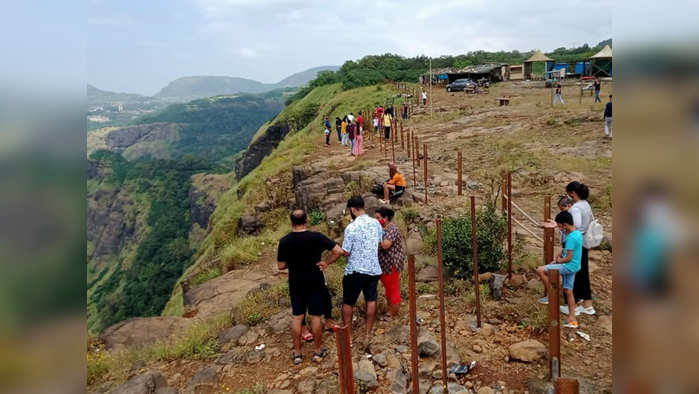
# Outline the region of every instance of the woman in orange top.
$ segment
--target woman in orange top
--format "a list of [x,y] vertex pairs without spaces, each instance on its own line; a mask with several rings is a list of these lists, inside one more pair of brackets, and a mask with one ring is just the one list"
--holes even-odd
[[395,163],[388,163],[389,171],[389,180],[383,184],[384,197],[380,202],[385,204],[389,202],[390,195],[398,191],[404,190],[406,186],[406,182],[404,177],[402,173],[398,170]]

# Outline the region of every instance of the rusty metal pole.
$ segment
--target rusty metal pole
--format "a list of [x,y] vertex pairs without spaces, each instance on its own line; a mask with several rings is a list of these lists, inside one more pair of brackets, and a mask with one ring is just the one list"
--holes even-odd
[[560,324],[559,293],[559,270],[550,270],[547,272],[549,281],[548,294],[549,342],[549,350],[550,374],[553,381],[560,376],[561,367],[560,352]]
[[512,193],[511,172],[507,172],[507,201],[508,231],[508,278],[510,278],[512,274]]
[[395,162],[395,144],[393,138],[391,141],[391,148],[392,158],[392,162]]
[[406,132],[406,147],[408,158],[411,158],[411,142],[412,136],[411,138],[412,132],[409,128]]
[[[554,228],[544,228],[544,248],[543,252],[544,262],[543,260],[544,265],[551,263],[553,260],[554,250],[553,246],[554,240]],[[544,205],[544,220],[545,222],[551,219],[551,196],[545,196]]]
[[470,199],[471,214],[472,230],[472,255],[474,274],[475,285],[476,305],[477,323],[477,327],[480,328],[481,326],[480,295],[480,283],[479,279],[478,256],[477,234],[476,221],[475,200],[475,196],[471,196]]
[[462,152],[458,150],[457,160],[458,174],[457,181],[457,185],[458,195],[461,196],[462,194]]
[[420,166],[419,155],[418,157],[419,151],[418,138],[414,136],[414,145],[413,143],[414,148],[414,152],[415,164],[413,168],[413,173],[416,184],[417,184],[417,180],[416,169]]
[[402,123],[400,125],[400,139],[401,149],[405,149],[404,135],[404,131]]
[[574,379],[564,378],[559,378],[554,381],[554,394],[579,394],[579,384],[578,380]]
[[424,154],[423,152],[424,170],[424,177],[425,199],[425,204],[429,203],[428,202],[428,175],[427,162],[428,164],[427,155],[427,145],[423,143],[423,148]]
[[443,385],[443,392],[448,392],[447,385],[446,342],[446,334],[445,311],[444,288],[443,263],[442,258],[442,223],[440,218],[436,218],[437,261],[438,277],[439,282],[440,322],[441,352],[442,381]]
[[507,200],[506,199],[507,190],[506,183],[506,175],[504,174],[502,175],[501,190],[501,207],[503,215],[507,214],[506,213]]
[[342,326],[334,329],[336,336],[336,340],[338,351],[339,375],[341,394],[355,394],[352,365],[352,356],[350,344],[350,337],[351,335],[349,326]]
[[415,276],[415,260],[414,255],[409,255],[408,260],[409,303],[410,339],[411,356],[412,374],[412,389],[413,394],[419,394],[419,388],[418,354],[417,347],[417,331],[416,322],[417,318],[416,303]]

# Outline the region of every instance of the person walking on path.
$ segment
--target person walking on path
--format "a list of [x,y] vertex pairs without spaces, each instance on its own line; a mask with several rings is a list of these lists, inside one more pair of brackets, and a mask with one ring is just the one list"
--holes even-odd
[[609,100],[605,106],[604,114],[605,128],[605,136],[609,138],[612,138],[612,95],[609,95]]
[[564,104],[564,102],[562,96],[562,88],[560,84],[561,83],[557,84],[553,101],[553,104],[557,104],[555,103],[560,102],[560,104]]
[[352,122],[350,122],[347,127],[347,131],[348,135],[350,150],[350,155],[354,155],[354,150],[356,134],[356,124]]
[[347,121],[347,117],[345,116],[342,121],[341,124],[341,132],[342,136],[341,141],[342,145],[347,146],[349,142],[348,141],[347,127],[348,123]]
[[422,98],[423,105],[426,105],[427,99],[427,94],[425,90],[423,89],[421,94]]
[[342,122],[340,118],[338,117],[336,117],[335,123],[337,135],[338,137],[338,142],[342,143]]
[[[584,184],[576,181],[572,181],[566,187],[566,192],[574,202],[569,211],[573,218],[575,227],[580,233],[584,236],[593,218],[592,210],[587,200],[589,196],[589,188]],[[573,290],[576,302],[583,302],[575,310],[576,315],[582,313],[590,315],[594,315],[596,312],[592,304],[592,296],[589,275],[588,254],[589,250],[583,246],[581,258],[581,268],[575,278],[575,284]]]
[[[321,315],[326,315],[328,291],[323,274],[320,269],[337,260],[344,252],[335,242],[320,233],[307,230],[307,216],[304,210],[298,209],[291,212],[290,216],[292,231],[279,241],[277,257],[278,270],[289,269],[289,294],[291,302],[292,312],[291,330],[293,342],[292,360],[295,365],[303,362],[303,356],[300,350],[302,325],[306,311],[309,315],[314,339],[314,350],[313,361],[318,362],[322,361],[327,354],[327,350],[322,347],[322,330]],[[331,251],[329,258],[325,261],[321,261],[321,256],[324,251]]]
[[358,122],[355,128],[357,130],[355,136],[352,152],[355,157],[356,158],[362,155],[363,153],[363,136],[361,130],[361,124],[362,123]]
[[360,134],[365,130],[363,130],[364,122],[364,118],[361,112],[359,112],[357,118],[358,130]]
[[574,282],[581,267],[581,261],[583,237],[573,224],[573,217],[569,212],[561,211],[556,216],[555,221],[560,229],[566,232],[566,239],[565,246],[561,252],[551,264],[537,267],[536,272],[543,283],[545,289],[549,287],[547,271],[552,270],[558,270],[563,280],[562,286],[567,302],[567,307],[561,305],[559,310],[568,314],[568,320],[564,327],[578,329],[578,323],[574,315],[577,315],[573,293]]
[[382,274],[380,279],[385,289],[386,298],[388,302],[388,314],[382,317],[382,321],[390,321],[398,317],[401,302],[400,283],[400,273],[404,268],[405,255],[402,236],[399,229],[392,221],[395,213],[392,209],[382,206],[377,209],[375,216],[385,231],[379,249],[379,263],[382,270]]
[[593,85],[594,87],[594,95],[595,95],[594,99],[594,103],[601,103],[601,100],[599,96],[601,88],[601,80],[598,78],[596,78]]
[[385,112],[383,116],[384,137],[387,142],[390,138],[391,126],[391,116],[389,112]]
[[[366,346],[370,343],[376,310],[377,287],[382,271],[378,258],[378,249],[383,237],[383,229],[377,220],[368,216],[364,208],[364,201],[361,196],[354,196],[347,201],[347,207],[353,220],[345,229],[342,249],[348,257],[344,273],[342,285],[343,289],[342,313],[344,325],[351,327],[353,310],[360,293],[363,294],[366,305],[366,328],[364,340],[359,342]],[[328,265],[324,262],[320,262],[322,270]]]

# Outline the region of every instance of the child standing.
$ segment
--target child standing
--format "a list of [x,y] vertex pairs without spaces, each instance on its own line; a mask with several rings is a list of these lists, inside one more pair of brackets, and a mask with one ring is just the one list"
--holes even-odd
[[558,270],[562,277],[563,287],[567,302],[569,312],[567,322],[563,327],[570,328],[578,328],[578,323],[575,317],[575,310],[576,306],[573,294],[573,286],[576,272],[580,271],[583,239],[582,235],[576,228],[574,224],[572,215],[569,212],[563,211],[556,216],[555,220],[559,228],[566,232],[566,239],[565,246],[553,263],[538,267],[536,271],[538,275],[544,284],[545,288],[549,286],[547,271],[552,270]]

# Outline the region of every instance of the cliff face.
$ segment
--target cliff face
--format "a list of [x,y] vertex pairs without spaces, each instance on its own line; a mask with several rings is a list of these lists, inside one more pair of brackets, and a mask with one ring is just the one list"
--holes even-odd
[[273,151],[290,131],[289,125],[285,122],[271,125],[266,130],[259,138],[252,142],[249,146],[243,153],[236,163],[235,173],[238,180],[242,179],[259,165],[263,159]]

